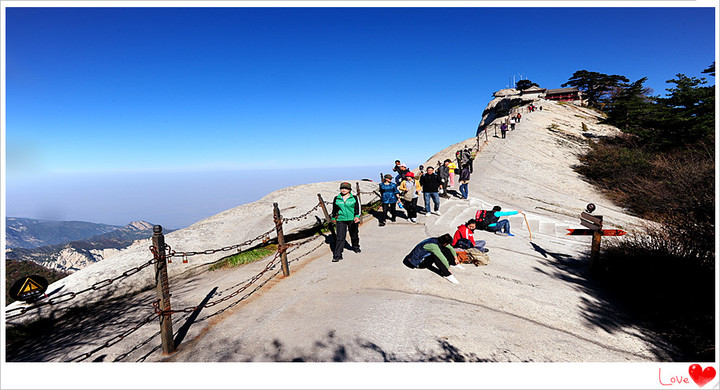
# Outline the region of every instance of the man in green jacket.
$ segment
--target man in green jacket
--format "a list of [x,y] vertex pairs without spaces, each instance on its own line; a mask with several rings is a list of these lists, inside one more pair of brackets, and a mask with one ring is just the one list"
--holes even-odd
[[361,253],[359,242],[358,228],[360,220],[360,203],[357,196],[351,194],[351,184],[347,182],[343,182],[340,186],[340,194],[334,199],[331,217],[331,222],[336,224],[336,240],[333,255],[333,263],[342,260],[342,255],[346,242],[346,234],[349,230],[353,252]]

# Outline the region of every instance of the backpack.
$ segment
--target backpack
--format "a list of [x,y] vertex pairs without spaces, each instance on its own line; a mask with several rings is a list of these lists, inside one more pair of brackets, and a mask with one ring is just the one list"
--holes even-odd
[[476,223],[478,228],[485,229],[489,224],[487,218],[491,212],[491,210],[478,210],[476,213],[475,217]]
[[471,248],[464,250],[456,250],[458,263],[471,263],[476,266],[485,265],[489,264],[490,260],[488,255],[482,252],[476,248]]

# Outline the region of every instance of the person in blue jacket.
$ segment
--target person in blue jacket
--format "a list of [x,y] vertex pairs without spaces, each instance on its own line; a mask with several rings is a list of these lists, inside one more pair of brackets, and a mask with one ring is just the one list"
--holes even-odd
[[393,177],[389,174],[386,174],[382,183],[379,184],[379,190],[381,195],[382,213],[379,219],[379,226],[385,226],[388,212],[390,210],[390,220],[395,223],[396,219],[396,206],[400,193],[396,184],[392,181]]
[[515,236],[510,231],[510,222],[506,219],[500,219],[500,217],[514,215],[522,212],[518,211],[501,211],[501,206],[494,206],[492,210],[482,221],[478,221],[478,225],[481,229],[486,230],[492,232],[498,232],[506,234],[508,236]]
[[425,239],[415,246],[411,252],[404,258],[403,263],[410,268],[428,268],[439,274],[447,280],[455,284],[460,283],[449,270],[450,265],[457,266],[456,250],[451,246],[453,239],[448,233],[444,235]]

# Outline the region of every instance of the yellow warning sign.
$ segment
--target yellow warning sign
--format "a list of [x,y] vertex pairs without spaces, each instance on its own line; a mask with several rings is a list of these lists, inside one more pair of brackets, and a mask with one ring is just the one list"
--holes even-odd
[[27,278],[25,282],[22,286],[20,290],[20,294],[25,294],[33,292],[38,290],[42,290],[42,287],[30,278]]

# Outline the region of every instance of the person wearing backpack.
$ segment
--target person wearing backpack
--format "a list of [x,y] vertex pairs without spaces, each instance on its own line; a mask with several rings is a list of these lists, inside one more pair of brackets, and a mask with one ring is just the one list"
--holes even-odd
[[455,249],[451,246],[452,238],[448,233],[438,237],[432,237],[424,240],[417,244],[409,254],[403,259],[403,263],[410,268],[429,268],[452,283],[458,284],[459,282],[448,268],[452,265],[458,265],[456,256],[457,256]]
[[455,248],[467,249],[472,248],[476,248],[482,252],[488,252],[489,250],[485,248],[486,241],[482,240],[474,240],[474,231],[476,227],[476,219],[470,219],[465,224],[458,226],[457,230],[454,235],[452,245]]
[[385,226],[388,212],[390,210],[390,220],[395,223],[396,219],[396,206],[399,196],[400,191],[398,189],[397,185],[392,181],[393,179],[392,175],[386,174],[382,183],[379,184],[379,190],[381,195],[382,211],[381,217],[379,219],[379,226]]
[[401,195],[401,201],[406,211],[408,219],[413,223],[417,223],[417,204],[419,193],[422,189],[417,181],[414,177],[414,172],[407,172],[405,175],[405,179],[398,188]]
[[508,211],[502,212],[500,206],[494,206],[492,210],[478,210],[476,214],[477,227],[490,232],[499,232],[509,236],[514,236],[514,234],[510,233],[510,222],[506,219],[500,220],[500,217],[519,214],[521,211]]
[[340,193],[335,198],[333,202],[333,207],[331,215],[331,222],[336,224],[336,239],[333,254],[333,262],[337,262],[343,259],[342,255],[346,242],[346,233],[349,231],[351,242],[351,250],[357,253],[361,252],[359,244],[359,238],[358,229],[360,220],[361,206],[357,196],[350,193],[352,189],[351,183],[343,182],[340,186]]

